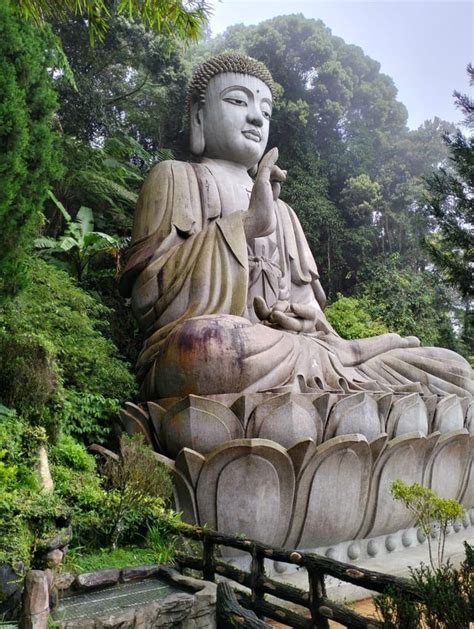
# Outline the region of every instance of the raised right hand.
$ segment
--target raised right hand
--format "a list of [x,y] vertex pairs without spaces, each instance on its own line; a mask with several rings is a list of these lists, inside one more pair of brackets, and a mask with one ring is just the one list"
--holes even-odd
[[286,180],[286,172],[281,170],[276,164],[279,154],[277,148],[272,148],[261,160],[251,195],[249,204],[249,208],[244,217],[244,228],[247,239],[255,238],[269,235],[276,229],[275,202],[278,198],[281,182]]

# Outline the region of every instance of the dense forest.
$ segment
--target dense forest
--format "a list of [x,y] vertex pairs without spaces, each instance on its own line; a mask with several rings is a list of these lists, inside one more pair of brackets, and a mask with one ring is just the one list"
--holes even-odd
[[[107,496],[84,444],[110,442],[112,419],[124,401],[136,394],[133,366],[142,342],[127,305],[118,295],[116,281],[130,237],[134,208],[143,178],[152,165],[166,158],[187,159],[186,90],[193,68],[211,54],[233,49],[244,52],[266,63],[279,87],[269,146],[279,146],[281,167],[289,171],[281,196],[296,210],[310,242],[329,301],[328,317],[342,336],[355,339],[388,331],[418,336],[424,344],[446,346],[468,357],[472,354],[472,272],[474,207],[474,106],[460,85],[456,100],[466,119],[463,132],[441,119],[428,120],[416,130],[408,130],[406,108],[398,99],[394,80],[380,72],[380,64],[333,34],[326,24],[297,15],[277,17],[255,26],[235,25],[219,36],[202,35],[198,41],[183,43],[170,28],[157,32],[142,20],[116,14],[91,37],[91,23],[82,15],[49,14],[42,28],[18,12],[12,2],[0,5],[0,155],[0,483],[4,484],[0,501],[0,560],[31,562],[41,538],[62,519],[73,517],[78,543],[92,543],[98,525],[111,538],[117,534],[117,517],[112,517],[121,492],[110,476]],[[40,448],[48,443],[56,485],[54,500],[37,493],[31,463]],[[159,493],[120,522],[122,539],[132,539],[147,518],[164,507]],[[179,32],[184,37],[195,35],[205,12]],[[129,445],[122,456],[145,456],[130,451],[140,446]]]

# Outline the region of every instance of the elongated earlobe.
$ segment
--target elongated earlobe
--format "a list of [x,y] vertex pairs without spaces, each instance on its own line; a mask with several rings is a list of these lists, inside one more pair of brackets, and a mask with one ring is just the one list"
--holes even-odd
[[201,105],[198,98],[192,100],[190,108],[190,149],[193,154],[199,156],[204,153],[205,146],[204,129]]

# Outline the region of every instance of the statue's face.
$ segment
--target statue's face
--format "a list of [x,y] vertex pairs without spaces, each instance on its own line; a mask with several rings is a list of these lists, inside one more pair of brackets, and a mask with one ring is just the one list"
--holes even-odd
[[267,144],[272,107],[272,97],[269,87],[259,79],[253,76],[237,73],[223,73],[215,76],[210,80],[206,90],[205,102],[201,111],[205,143],[204,155],[211,158],[228,160],[244,165],[249,170],[261,160]]

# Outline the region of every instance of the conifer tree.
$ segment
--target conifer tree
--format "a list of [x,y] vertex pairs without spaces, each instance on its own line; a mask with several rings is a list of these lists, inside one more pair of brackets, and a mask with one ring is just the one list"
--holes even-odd
[[[467,299],[473,292],[474,242],[474,137],[471,133],[474,129],[474,101],[466,95],[455,93],[456,104],[464,114],[464,125],[468,130],[468,135],[463,134],[459,129],[453,134],[444,136],[449,149],[449,164],[440,168],[428,181],[427,200],[426,208],[434,226],[434,232],[427,240],[428,249],[434,262],[445,274],[448,280],[458,288],[463,297]],[[474,68],[469,64],[470,85],[474,85]]]
[[42,207],[50,183],[61,171],[52,123],[56,100],[51,78],[47,73],[49,52],[53,49],[46,32],[41,33],[17,17],[10,3],[6,1],[0,4],[0,300],[15,294],[25,284],[26,276],[24,262],[31,252],[38,228],[42,220]]

